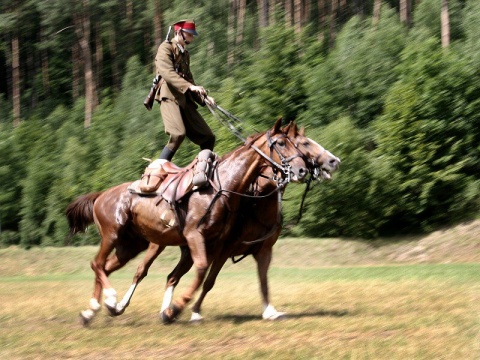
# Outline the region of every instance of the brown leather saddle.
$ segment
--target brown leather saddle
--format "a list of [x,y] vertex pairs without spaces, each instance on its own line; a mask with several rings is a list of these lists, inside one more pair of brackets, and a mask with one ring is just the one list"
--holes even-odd
[[[170,203],[180,200],[184,196],[196,186],[201,187],[196,180],[198,177],[197,165],[212,161],[215,156],[212,152],[203,150],[187,167],[180,167],[169,161],[157,159],[147,167],[141,179],[134,182],[127,188],[130,192],[145,196],[161,196]],[[200,172],[205,171],[209,173],[204,175],[205,185],[212,171],[213,166],[209,166],[207,170],[203,165]]]

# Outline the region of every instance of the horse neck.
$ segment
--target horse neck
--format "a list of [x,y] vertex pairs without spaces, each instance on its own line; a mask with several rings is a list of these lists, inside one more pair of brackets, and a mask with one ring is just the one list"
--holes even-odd
[[[219,164],[219,175],[222,188],[237,192],[244,193],[257,178],[262,170],[261,165],[265,160],[260,154],[251,147],[247,145],[244,145],[232,153]],[[261,147],[260,144],[254,144],[258,147]],[[261,145],[266,144],[266,139]]]

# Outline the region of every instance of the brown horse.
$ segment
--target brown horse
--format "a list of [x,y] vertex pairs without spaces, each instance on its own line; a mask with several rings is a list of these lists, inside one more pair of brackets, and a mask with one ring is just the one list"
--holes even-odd
[[[216,277],[224,264],[229,257],[240,255],[253,255],[257,262],[264,305],[263,318],[275,319],[281,315],[269,302],[267,274],[272,252],[272,248],[278,237],[281,230],[281,196],[285,188],[279,189],[273,177],[272,168],[265,168],[255,182],[254,198],[246,198],[242,200],[241,209],[233,231],[233,238],[225,241],[221,250],[214,258],[200,296],[194,306],[192,320],[201,320],[200,311],[201,303],[209,290],[213,287]],[[338,169],[340,160],[311,139],[305,137],[303,128],[298,130],[296,123],[291,123],[282,130],[295,142],[295,146],[307,157],[309,166],[315,177],[330,179],[330,173]],[[180,262],[168,277],[167,282],[167,287],[161,311],[164,322],[172,321],[169,308],[173,294],[173,290],[183,275],[190,269],[193,264],[188,247],[183,246]],[[122,314],[128,305],[138,284],[147,275],[148,269],[162,249],[158,245],[150,243],[145,258],[138,268],[133,280],[132,284],[120,303],[117,304],[117,315]]]
[[[244,194],[266,166],[274,167],[273,173],[280,173],[280,177],[292,176],[294,180],[301,180],[307,173],[306,165],[302,155],[281,128],[280,119],[269,131],[250,137],[245,144],[220,159],[215,171],[214,186],[190,193],[184,198],[179,206],[182,214],[180,221],[182,226],[168,227],[161,219],[161,214],[170,209],[170,204],[160,200],[131,194],[127,189],[130,183],[119,185],[103,192],[83,195],[68,206],[66,212],[72,234],[83,230],[94,221],[98,228],[101,238],[100,248],[91,265],[95,275],[95,285],[89,308],[81,313],[82,320],[86,326],[101,307],[100,302],[103,289],[104,303],[111,314],[117,314],[117,301],[116,292],[107,277],[110,273],[123,265],[132,258],[130,253],[132,249],[138,254],[138,248],[145,248],[145,242],[157,244],[160,252],[166,246],[188,246],[197,273],[192,284],[176,302],[174,307],[168,315],[173,319],[182,311],[204,279],[207,270],[213,258],[206,255],[218,252],[222,248],[221,244],[229,237],[240,207],[241,197],[235,194]],[[115,248],[115,256],[108,258],[111,262],[110,267],[106,268],[107,258]]]
[[[275,185],[267,179],[263,178],[258,181],[256,192],[258,197],[246,199],[241,204],[240,215],[232,232],[236,236],[228,242],[224,242],[222,249],[214,259],[204,282],[202,292],[192,308],[191,322],[203,319],[200,313],[202,303],[206,295],[213,287],[217,276],[228,258],[241,257],[252,255],[256,261],[263,303],[262,319],[274,320],[284,315],[284,313],[279,312],[270,304],[268,285],[268,271],[272,256],[272,249],[281,232],[281,198],[269,196],[265,197],[261,195],[270,194]],[[292,125],[289,130],[290,134],[296,139],[296,147],[310,158],[310,165],[316,176],[326,179],[331,179],[330,174],[338,169],[341,160],[312,140],[304,137],[303,129],[294,136],[297,130],[296,125]],[[174,289],[180,279],[192,267],[192,260],[188,248],[182,247],[182,253],[179,262],[167,279],[167,286],[161,312],[164,313],[170,304]],[[169,317],[163,317],[165,322]]]

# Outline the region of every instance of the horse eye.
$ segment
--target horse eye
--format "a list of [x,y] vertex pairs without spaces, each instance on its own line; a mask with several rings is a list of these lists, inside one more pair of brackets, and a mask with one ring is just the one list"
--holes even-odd
[[277,143],[280,147],[285,147],[285,141],[283,140],[278,140]]
[[309,147],[310,145],[311,144],[307,141],[305,141],[302,145],[305,147]]

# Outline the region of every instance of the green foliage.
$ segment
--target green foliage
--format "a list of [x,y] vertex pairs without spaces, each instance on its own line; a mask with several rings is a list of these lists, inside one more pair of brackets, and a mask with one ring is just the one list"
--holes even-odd
[[[416,28],[423,28],[427,30],[430,36],[435,37],[439,42],[441,39],[441,15],[440,17],[442,1],[430,0],[423,0],[417,6],[414,13],[414,23]],[[450,29],[451,39],[454,41],[463,38],[464,32],[462,26],[462,19],[463,13],[461,4],[461,0],[448,0]]]
[[[332,181],[315,185],[307,199],[303,220],[289,233],[304,236],[342,236],[371,238],[380,235],[428,231],[444,225],[477,216],[480,208],[480,29],[480,4],[477,0],[449,1],[452,44],[447,50],[440,47],[440,0],[423,0],[414,8],[412,29],[400,23],[394,0],[384,2],[379,23],[374,26],[368,9],[361,17],[348,5],[335,29],[338,35],[332,48],[328,45],[328,26],[319,30],[317,4],[313,5],[312,19],[299,34],[284,22],[284,13],[270,14],[277,20],[265,28],[259,28],[257,2],[247,2],[243,42],[232,47],[233,37],[228,34],[229,1],[198,1],[193,8],[187,0],[162,2],[162,37],[173,22],[183,18],[195,18],[200,35],[189,48],[196,82],[208,88],[218,104],[244,120],[243,131],[247,134],[268,129],[279,116],[306,126],[307,135],[342,159],[341,168]],[[95,63],[100,101],[88,130],[83,127],[85,101],[73,92],[72,75],[76,69],[70,60],[78,41],[73,19],[82,10],[80,1],[73,6],[62,1],[29,1],[1,5],[0,61],[9,69],[11,58],[11,35],[19,31],[22,84],[22,124],[13,129],[11,85],[8,70],[0,73],[0,246],[69,245],[96,244],[99,236],[94,228],[84,236],[69,237],[64,211],[69,202],[81,194],[106,189],[117,184],[138,179],[147,163],[141,158],[156,158],[167,141],[157,104],[149,113],[142,104],[151,83],[153,58],[157,44],[153,44],[154,1],[132,2],[132,16],[128,17],[126,3],[115,0],[89,2],[93,54],[104,59],[101,65]],[[239,145],[239,141],[204,108],[198,108],[217,136],[216,152],[223,155]],[[292,223],[297,215],[304,186],[292,185],[287,189],[284,206],[285,223]],[[198,152],[197,146],[186,140],[173,159],[180,166],[188,164]],[[48,56],[48,78],[39,70]],[[84,85],[80,75],[77,90],[82,94]]]
[[324,62],[310,65],[310,70],[305,74],[306,86],[308,97],[308,110],[302,115],[302,119],[307,119],[317,125],[324,125],[336,120],[339,116],[348,115],[358,125],[365,127],[376,117],[381,114],[385,100],[384,95],[388,89],[396,79],[396,73],[393,69],[399,61],[399,57],[405,42],[405,32],[393,11],[384,7],[380,22],[376,28],[371,26],[371,19],[362,20],[358,17],[353,17],[345,26],[338,37],[335,48]]
[[471,190],[478,186],[478,162],[479,158],[478,133],[478,95],[472,95],[472,91],[479,93],[478,78],[456,54],[442,51],[433,37],[422,40],[415,38],[403,52],[403,61],[398,69],[401,73],[401,78],[389,91],[384,114],[375,125],[378,145],[377,152],[391,159],[402,178],[401,185],[398,189],[399,206],[391,221],[411,231],[417,229],[428,231],[436,224],[444,224],[474,215],[478,208],[478,194]]
[[384,158],[375,156],[365,147],[369,140],[369,134],[355,126],[349,118],[344,117],[317,131],[312,132],[308,129],[307,136],[318,139],[320,144],[340,158],[342,162],[340,172],[334,175],[332,181],[321,183],[314,187],[308,197],[306,209],[299,229],[294,231],[299,235],[330,237],[336,236],[359,237],[369,238],[378,236],[379,232],[386,220],[386,216],[395,204],[395,190],[398,185],[397,177],[390,163]]

